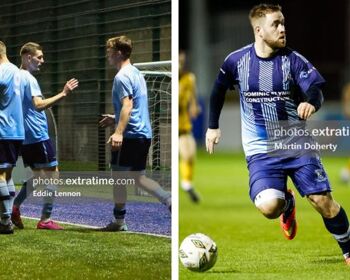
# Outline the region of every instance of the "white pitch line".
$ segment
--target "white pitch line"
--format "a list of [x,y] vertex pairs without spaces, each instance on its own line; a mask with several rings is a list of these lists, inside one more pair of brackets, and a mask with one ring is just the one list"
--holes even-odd
[[[99,229],[102,227],[98,227],[84,224],[73,223],[61,221],[54,220],[57,222],[61,224],[63,224],[75,226],[85,228],[95,229]],[[166,238],[172,239],[171,238],[171,236],[164,235],[160,234],[148,233],[142,232],[138,232],[126,231],[122,233],[135,234],[151,236]],[[32,217],[24,216],[20,216],[23,218],[28,219],[35,220],[39,221],[41,219]]]

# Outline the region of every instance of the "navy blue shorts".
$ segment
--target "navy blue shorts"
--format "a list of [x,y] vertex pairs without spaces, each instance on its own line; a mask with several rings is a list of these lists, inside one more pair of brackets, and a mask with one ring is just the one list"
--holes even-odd
[[331,190],[328,178],[318,155],[312,154],[307,154],[297,158],[282,158],[272,157],[266,154],[259,154],[247,157],[247,161],[249,173],[250,197],[253,202],[257,194],[266,189],[270,188],[279,190],[285,192],[287,189],[287,178],[290,177],[301,196],[324,192],[330,192]]
[[149,150],[151,143],[151,139],[143,138],[124,138],[121,149],[118,151],[112,151],[111,162],[111,166],[113,170],[142,171],[146,169],[147,158]]
[[22,145],[21,151],[23,159],[24,166],[29,166],[32,168],[45,168],[57,166],[58,164],[56,157],[56,152],[54,148],[50,139],[47,140],[27,145]]
[[0,168],[3,169],[11,168],[16,166],[16,164],[21,146],[21,145],[23,141],[21,140],[0,140]]

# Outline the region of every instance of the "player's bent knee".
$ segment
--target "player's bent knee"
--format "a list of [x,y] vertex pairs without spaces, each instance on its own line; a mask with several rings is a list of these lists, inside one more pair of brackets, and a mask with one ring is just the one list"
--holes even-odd
[[285,201],[280,199],[274,199],[269,202],[262,205],[257,208],[260,210],[260,211],[266,218],[271,219],[275,219],[279,217],[282,214],[285,203]]
[[136,185],[142,188],[147,187],[145,188],[149,188],[153,186],[157,183],[151,179],[144,174],[142,173],[138,174],[140,175],[134,177]]
[[256,206],[264,216],[270,219],[274,219],[279,217],[281,214],[285,205],[285,193],[279,190],[273,189],[267,189],[262,191],[255,197],[254,202]]

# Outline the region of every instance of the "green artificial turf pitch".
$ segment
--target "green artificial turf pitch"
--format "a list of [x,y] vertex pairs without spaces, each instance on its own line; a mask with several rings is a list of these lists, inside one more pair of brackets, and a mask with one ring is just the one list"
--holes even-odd
[[[180,191],[180,207],[179,218],[180,222],[179,243],[190,233],[202,232],[214,239],[218,247],[218,259],[216,265],[209,271],[202,273],[197,273],[189,271],[180,264],[179,273],[180,279],[264,279],[268,280],[277,279],[320,280],[339,279],[350,279],[350,267],[346,266],[339,248],[332,236],[326,231],[321,217],[312,207],[309,203],[296,192],[298,232],[294,240],[290,241],[285,239],[279,226],[279,220],[269,220],[261,215],[250,200],[248,193],[248,172],[243,154],[219,153],[209,155],[203,152],[198,153],[195,169],[195,185],[201,196],[201,202],[197,205],[191,203],[185,192]],[[347,212],[350,219],[350,187],[341,183],[339,177],[340,169],[347,164],[348,158],[330,158],[322,159],[332,185],[334,198],[340,203]],[[288,186],[296,190],[289,180]]]
[[0,266],[2,270],[0,279],[74,279],[120,279],[124,280],[137,279],[170,279],[171,271],[171,239],[130,233],[106,232],[98,232],[94,230],[65,225],[65,230],[59,231],[36,230],[36,221],[25,219],[25,229],[15,231],[14,235],[0,235],[1,248],[0,255]]

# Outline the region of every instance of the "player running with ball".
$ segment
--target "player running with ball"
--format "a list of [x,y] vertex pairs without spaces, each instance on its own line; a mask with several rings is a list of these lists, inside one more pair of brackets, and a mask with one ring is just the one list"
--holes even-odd
[[[289,175],[300,194],[306,197],[311,204],[322,216],[325,226],[337,241],[343,253],[346,263],[350,266],[350,229],[347,216],[343,208],[332,198],[330,185],[326,174],[317,153],[304,153],[300,155],[283,159],[270,155],[267,151],[269,127],[279,121],[296,122],[307,119],[320,108],[323,101],[321,88],[325,81],[316,69],[300,54],[286,47],[286,39],[285,20],[279,5],[261,4],[252,8],[249,15],[250,21],[254,31],[255,43],[246,46],[228,55],[221,68],[215,83],[210,100],[210,107],[209,126],[206,136],[206,143],[208,152],[213,153],[215,144],[219,142],[220,137],[219,118],[224,102],[226,91],[237,85],[240,93],[241,118],[243,147],[245,152],[250,178],[250,197],[262,214],[269,219],[280,217],[280,223],[286,238],[290,240],[295,237],[297,229],[295,214],[295,201],[293,192],[287,189],[286,181]],[[273,98],[276,92],[284,93],[277,98]]]

